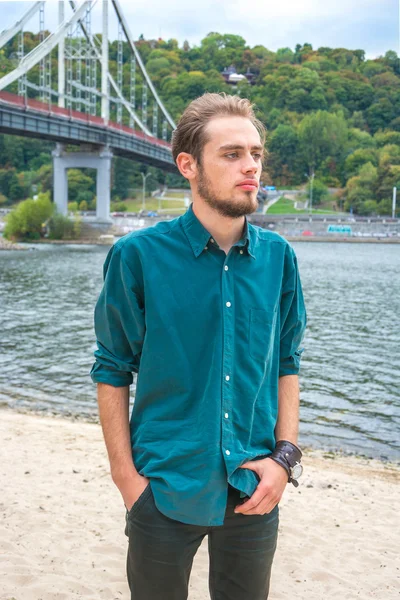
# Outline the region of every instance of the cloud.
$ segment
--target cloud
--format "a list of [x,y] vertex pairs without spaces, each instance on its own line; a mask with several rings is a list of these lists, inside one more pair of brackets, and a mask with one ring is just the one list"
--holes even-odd
[[181,43],[187,38],[191,44],[197,44],[211,31],[240,34],[245,38],[249,45],[263,44],[272,50],[287,46],[294,48],[297,43],[309,42],[316,48],[320,46],[356,48],[364,48],[369,56],[377,56],[385,53],[389,49],[399,50],[399,9],[398,0],[304,0],[283,0],[277,1],[265,0],[229,1],[202,0],[193,14],[193,7],[183,0],[169,0],[168,5],[162,0],[152,0],[152,18],[148,19],[148,4],[146,0],[138,0],[132,5],[129,0],[120,0],[125,12],[135,31],[143,31],[144,37],[157,37],[160,29],[163,38],[176,37]]
[[[298,43],[311,43],[315,49],[321,46],[364,49],[369,57],[380,56],[390,49],[399,52],[399,0],[318,0],[239,0],[203,0],[195,6],[184,0],[136,0],[119,0],[135,39],[143,32],[144,38],[176,38],[181,45],[186,38],[192,45],[197,45],[211,31],[240,34],[250,46],[261,44],[272,50],[287,46],[293,48]],[[0,2],[0,9],[7,28],[33,3],[29,2]],[[57,22],[57,0],[48,0],[46,10],[46,28],[55,29]],[[93,31],[101,31],[101,0],[98,0],[93,10]],[[117,35],[116,18],[110,1],[110,37],[115,39]],[[29,27],[35,31],[38,27],[38,16]],[[67,12],[69,2],[65,2]]]

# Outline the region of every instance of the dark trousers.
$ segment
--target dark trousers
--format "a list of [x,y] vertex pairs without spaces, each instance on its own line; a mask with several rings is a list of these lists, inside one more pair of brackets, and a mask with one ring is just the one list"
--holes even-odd
[[276,547],[279,509],[277,505],[270,514],[262,515],[243,515],[234,513],[234,507],[241,502],[239,491],[229,485],[227,504],[223,526],[206,526],[190,525],[171,519],[160,512],[156,507],[150,484],[144,491],[127,515],[126,534],[130,538],[127,559],[127,574],[132,600],[186,600],[188,596],[188,584],[194,557],[204,537],[208,534],[209,564],[209,588],[211,600],[266,600],[268,596],[272,563]]

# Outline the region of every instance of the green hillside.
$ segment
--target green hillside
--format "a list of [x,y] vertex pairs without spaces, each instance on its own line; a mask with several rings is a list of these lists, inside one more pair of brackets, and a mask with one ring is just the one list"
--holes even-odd
[[[188,103],[206,91],[236,93],[251,99],[257,105],[257,113],[268,129],[268,157],[263,178],[264,183],[290,187],[303,185],[307,180],[306,175],[315,170],[316,184],[342,189],[335,196],[337,208],[360,214],[390,214],[393,185],[400,187],[400,62],[394,50],[374,60],[366,60],[364,51],[322,47],[314,50],[310,44],[298,45],[293,49],[283,48],[274,53],[263,46],[249,47],[241,36],[209,33],[196,48],[186,42],[138,39],[137,45],[150,76],[173,118],[177,120]],[[31,194],[32,184],[44,190],[51,188],[51,145],[38,141],[0,136],[0,203],[6,204]],[[140,170],[147,168],[119,158],[114,161],[113,196],[122,199],[130,196],[132,188],[141,186]],[[71,200],[90,202],[94,191],[93,173],[72,174]],[[13,40],[0,51],[0,76],[11,69],[17,49],[17,40]],[[233,64],[239,74],[252,73],[254,85],[246,79],[233,86],[225,82],[221,71]],[[182,179],[151,169],[150,189],[165,182],[175,186],[184,184]],[[130,65],[128,48],[124,45],[124,94],[129,98]],[[111,69],[116,73],[117,41],[110,44]],[[35,36],[25,33],[25,50],[34,45]],[[53,81],[57,81],[57,57],[55,52],[52,59]],[[38,69],[29,76],[32,81],[38,80]],[[115,108],[112,106],[111,119],[115,119]],[[100,69],[96,70],[100,87]],[[138,89],[137,98],[142,98]]]

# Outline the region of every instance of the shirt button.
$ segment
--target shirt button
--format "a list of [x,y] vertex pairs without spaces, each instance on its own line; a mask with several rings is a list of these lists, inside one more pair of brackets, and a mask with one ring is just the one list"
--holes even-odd
[[230,380],[230,376],[228,375],[227,374],[225,378],[227,382],[228,381]]
[[205,250],[209,249],[208,248],[208,246],[205,246]]
[[240,254],[243,254],[243,250],[240,250]]
[[228,450],[225,451],[226,455],[230,455],[230,451]]
[[227,264],[224,268],[225,271],[228,271],[228,267]]
[[227,420],[228,418],[228,413],[224,413],[226,414],[224,415]]
[[229,302],[226,302],[226,306],[229,307],[231,306],[231,302],[227,301]]
[[212,238],[210,239],[211,243],[214,243],[214,239]]

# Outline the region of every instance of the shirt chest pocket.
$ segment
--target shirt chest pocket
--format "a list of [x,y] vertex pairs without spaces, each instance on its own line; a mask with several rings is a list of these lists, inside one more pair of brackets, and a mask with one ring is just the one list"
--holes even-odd
[[263,309],[250,308],[249,338],[249,353],[251,357],[257,360],[265,362],[270,360],[274,345],[274,341],[277,313],[276,306],[271,305]]

